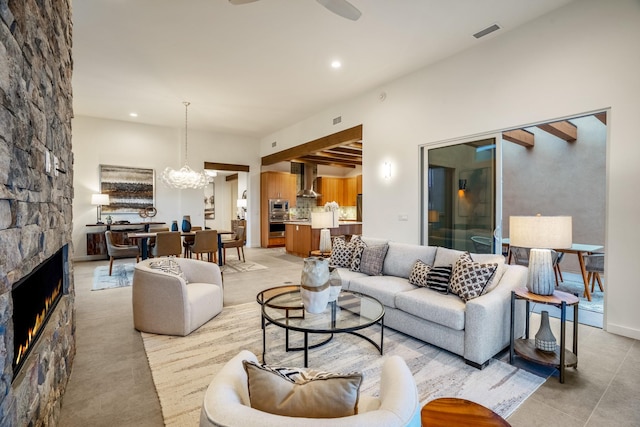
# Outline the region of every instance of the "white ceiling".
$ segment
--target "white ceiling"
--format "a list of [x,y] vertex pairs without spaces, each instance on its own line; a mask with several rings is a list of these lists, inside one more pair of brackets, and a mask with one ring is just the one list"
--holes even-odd
[[[570,2],[566,0],[350,0],[363,14],[355,23],[331,13],[314,0],[264,0],[234,7],[225,0],[75,0],[73,4],[74,114],[179,127],[184,125],[184,100],[190,101],[189,128],[260,137],[296,122],[342,100],[382,86],[387,82],[491,39]],[[471,35],[497,22],[503,28],[479,41]],[[344,66],[336,71],[329,66],[333,59],[340,59]],[[129,117],[130,112],[138,112],[138,118]]]

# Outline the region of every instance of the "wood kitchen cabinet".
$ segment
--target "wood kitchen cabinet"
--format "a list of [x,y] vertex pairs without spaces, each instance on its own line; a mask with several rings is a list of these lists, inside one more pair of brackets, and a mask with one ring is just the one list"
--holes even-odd
[[281,237],[269,238],[269,199],[285,199],[289,201],[290,207],[295,205],[297,189],[296,182],[296,175],[285,172],[268,171],[261,173],[261,198],[260,205],[261,219],[260,223],[261,237],[261,246],[266,247],[285,246],[285,239]]
[[360,194],[361,192],[361,175],[357,177],[340,178],[330,177],[319,177],[317,180],[317,188],[321,196],[318,200],[318,205],[321,206],[328,202],[335,201],[341,206],[356,206],[356,202],[357,194],[359,194],[358,187],[358,177],[360,177]]
[[311,233],[312,230],[310,225],[286,224],[285,227],[285,247],[287,253],[302,257],[308,257],[312,247],[311,240],[312,240]]
[[361,174],[356,176],[356,194],[362,194],[362,185],[363,187],[362,180],[362,176]]

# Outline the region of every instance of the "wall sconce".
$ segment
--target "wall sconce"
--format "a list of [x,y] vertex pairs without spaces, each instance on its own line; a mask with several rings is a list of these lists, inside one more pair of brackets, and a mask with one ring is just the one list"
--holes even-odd
[[387,180],[391,178],[391,163],[389,162],[385,162],[383,165],[383,175],[384,179],[388,179]]
[[459,190],[465,191],[466,190],[467,180],[465,179],[460,179],[459,182]]

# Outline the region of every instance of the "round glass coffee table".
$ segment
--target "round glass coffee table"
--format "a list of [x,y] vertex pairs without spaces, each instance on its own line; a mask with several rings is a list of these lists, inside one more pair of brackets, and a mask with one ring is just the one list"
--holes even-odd
[[[265,364],[266,342],[266,326],[273,324],[285,329],[285,351],[304,351],[304,367],[308,367],[308,350],[327,344],[338,333],[347,333],[358,336],[370,342],[383,355],[384,319],[384,306],[375,298],[359,293],[347,291],[342,291],[335,302],[330,302],[322,313],[316,314],[309,313],[304,310],[299,286],[282,286],[284,287],[271,288],[261,292],[257,296],[257,300],[262,306],[263,350],[262,359]],[[358,331],[369,327],[375,324],[380,324],[380,339],[379,344]],[[289,331],[298,331],[304,333],[304,344],[300,347],[290,347],[289,342]],[[309,345],[309,334],[329,334],[328,338],[313,344]]]

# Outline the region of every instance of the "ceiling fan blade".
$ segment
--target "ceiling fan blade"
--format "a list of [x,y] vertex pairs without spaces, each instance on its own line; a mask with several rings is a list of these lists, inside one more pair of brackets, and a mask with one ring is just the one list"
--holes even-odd
[[229,4],[230,3],[234,5],[240,5],[255,2],[259,0],[229,0]]
[[359,19],[362,13],[354,6],[346,0],[317,0],[318,4],[319,3],[332,12],[347,19],[355,21]]

